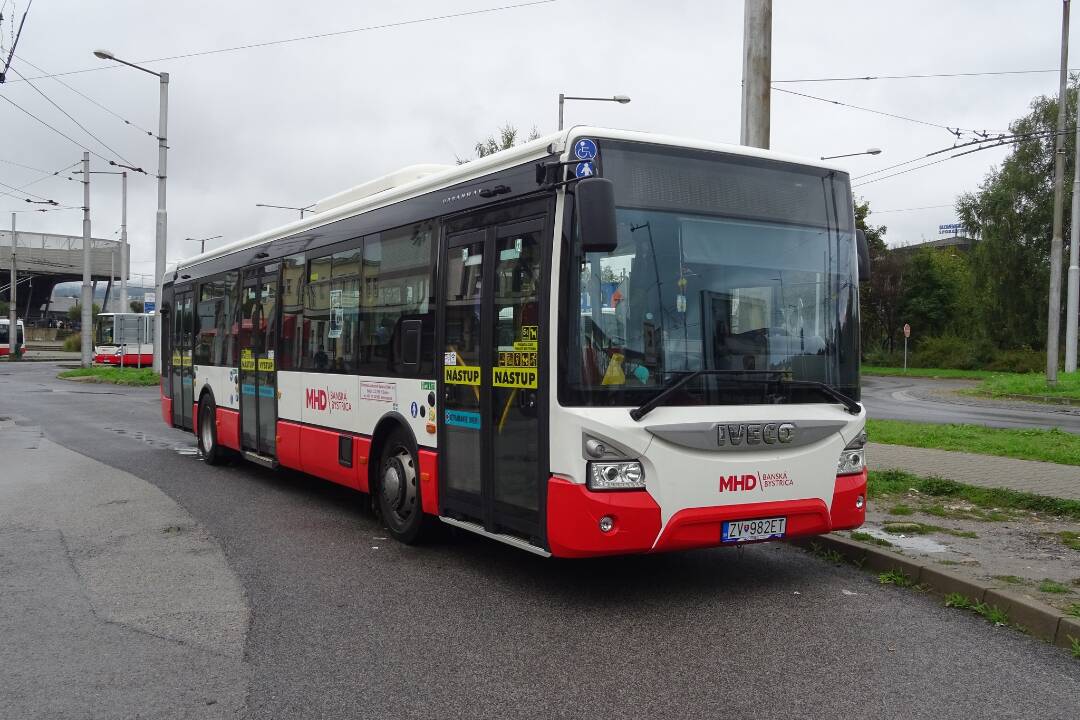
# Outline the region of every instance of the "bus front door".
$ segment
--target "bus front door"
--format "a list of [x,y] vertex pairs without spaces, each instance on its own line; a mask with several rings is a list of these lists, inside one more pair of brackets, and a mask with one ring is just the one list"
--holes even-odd
[[179,428],[193,429],[193,368],[192,364],[193,320],[192,294],[190,290],[177,290],[174,295],[172,319],[172,330],[171,377],[173,424]]
[[539,399],[547,381],[540,355],[541,240],[546,217],[451,231],[466,223],[460,220],[448,228],[441,300],[442,367],[440,381],[442,400],[439,443],[440,513],[481,527],[488,532],[515,536],[536,545],[544,545],[542,526],[543,479],[546,474],[546,459],[540,451],[542,429]]
[[272,458],[276,452],[276,362],[275,353],[277,333],[277,263],[267,266],[249,269],[244,272],[240,309],[241,314],[239,339],[240,357],[239,380],[240,388],[241,440],[243,449]]

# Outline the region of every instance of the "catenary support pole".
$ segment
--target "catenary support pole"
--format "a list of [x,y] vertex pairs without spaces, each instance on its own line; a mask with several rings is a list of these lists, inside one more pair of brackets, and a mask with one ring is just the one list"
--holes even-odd
[[121,236],[120,273],[120,312],[129,312],[129,306],[127,285],[128,271],[128,249],[127,226],[127,171],[122,171],[122,213]]
[[740,144],[767,149],[770,144],[771,88],[771,48],[772,0],[744,0],[744,31]]
[[82,175],[84,187],[83,224],[83,267],[81,297],[81,365],[85,368],[91,367],[92,363],[91,331],[93,302],[91,284],[91,232],[90,209],[90,181],[89,152],[84,152],[82,161],[83,171]]
[[1070,260],[1067,277],[1068,281],[1066,323],[1065,372],[1076,372],[1077,366],[1078,336],[1078,314],[1080,314],[1080,123],[1078,123],[1075,135],[1074,176],[1072,192],[1070,246]]
[[153,368],[159,374],[162,369],[161,346],[163,329],[161,309],[163,300],[162,282],[165,273],[167,242],[166,185],[167,173],[167,127],[169,74],[162,71],[159,75],[160,98],[158,143],[159,147],[158,160],[158,206],[156,218],[155,267],[154,285],[155,289],[155,322]]
[[11,216],[11,246],[10,263],[9,318],[8,335],[9,341],[9,361],[14,359],[18,340],[17,323],[17,280],[16,237],[16,215],[14,211]]
[[1061,42],[1061,52],[1059,84],[1057,129],[1055,147],[1055,173],[1053,231],[1051,243],[1051,260],[1049,291],[1046,377],[1048,385],[1055,385],[1057,381],[1058,367],[1060,320],[1062,245],[1064,153],[1064,140],[1067,106],[1068,49],[1070,0],[1063,0]]

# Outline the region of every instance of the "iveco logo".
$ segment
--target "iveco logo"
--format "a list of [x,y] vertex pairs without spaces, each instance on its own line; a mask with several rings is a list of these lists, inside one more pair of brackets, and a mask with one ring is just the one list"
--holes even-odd
[[722,446],[730,446],[766,444],[791,443],[795,434],[796,427],[792,422],[777,423],[717,424],[717,445]]

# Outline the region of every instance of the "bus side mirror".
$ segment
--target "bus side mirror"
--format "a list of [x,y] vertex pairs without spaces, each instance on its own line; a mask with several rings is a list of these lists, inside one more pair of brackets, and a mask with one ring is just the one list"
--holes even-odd
[[583,251],[588,252],[612,253],[617,247],[617,231],[614,196],[614,184],[610,179],[591,177],[580,180],[576,186],[576,200],[579,228],[581,235]]
[[856,241],[858,257],[858,281],[861,283],[870,281],[870,259],[867,239],[864,231],[860,229],[856,229]]

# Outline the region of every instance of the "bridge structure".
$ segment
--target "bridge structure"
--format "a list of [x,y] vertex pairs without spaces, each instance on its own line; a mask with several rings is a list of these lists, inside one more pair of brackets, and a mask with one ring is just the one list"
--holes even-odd
[[[81,236],[16,231],[14,238],[16,260],[18,316],[29,321],[43,317],[46,312],[55,286],[63,282],[81,281],[83,270],[83,240]],[[121,267],[121,243],[117,240],[90,238],[91,282],[109,282],[106,297],[112,292],[113,280],[129,273],[130,259],[127,266]],[[9,299],[12,237],[11,231],[0,231],[0,298]]]

